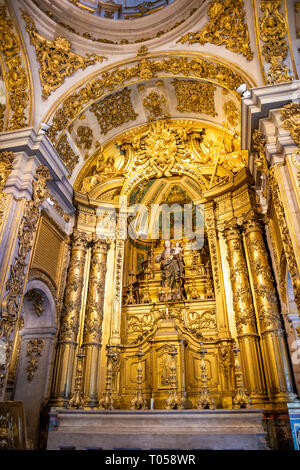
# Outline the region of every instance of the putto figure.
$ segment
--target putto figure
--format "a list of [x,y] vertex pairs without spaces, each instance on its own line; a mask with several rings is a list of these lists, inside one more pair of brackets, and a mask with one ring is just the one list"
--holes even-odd
[[156,257],[155,261],[161,264],[162,276],[162,288],[159,297],[161,301],[178,301],[186,299],[186,295],[184,287],[184,276],[185,272],[184,268],[183,249],[180,243],[176,242],[175,248],[169,240],[164,241],[164,250]]

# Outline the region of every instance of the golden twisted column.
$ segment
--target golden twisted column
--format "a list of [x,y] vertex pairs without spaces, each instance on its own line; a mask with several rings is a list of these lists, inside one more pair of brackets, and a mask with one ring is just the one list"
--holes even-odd
[[285,402],[294,400],[295,396],[293,393],[292,378],[282,323],[279,312],[273,277],[270,266],[263,234],[262,227],[257,215],[253,212],[245,220],[244,225],[246,245],[248,250],[250,267],[253,281],[253,285],[254,297],[256,305],[261,337],[263,358],[265,369],[268,394],[271,400]]
[[107,256],[109,245],[106,240],[96,238],[93,242],[92,246],[89,278],[86,310],[82,345],[85,356],[83,378],[83,393],[88,399],[88,407],[94,407],[98,406],[98,377],[99,357],[101,348],[104,294],[105,287]]
[[241,351],[241,355],[246,386],[251,396],[252,403],[260,403],[266,400],[266,393],[262,362],[259,342],[260,340],[257,330],[255,314],[252,299],[247,267],[242,240],[242,236],[239,227],[234,219],[224,228],[224,236],[226,241],[228,252],[228,261],[230,269],[230,276],[233,295],[233,304],[239,343]]
[[72,246],[63,308],[58,346],[52,391],[52,402],[59,404],[67,404],[71,394],[72,382],[76,350],[78,343],[78,336],[84,277],[84,272],[88,243],[87,237],[85,233],[74,231],[72,238]]

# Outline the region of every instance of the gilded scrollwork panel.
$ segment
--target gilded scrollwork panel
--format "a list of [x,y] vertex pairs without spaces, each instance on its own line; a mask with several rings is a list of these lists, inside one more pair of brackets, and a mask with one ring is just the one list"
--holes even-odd
[[259,34],[260,38],[263,43],[262,54],[266,63],[269,66],[267,74],[267,80],[269,84],[273,84],[282,83],[290,81],[294,78],[285,63],[288,55],[288,44],[286,38],[288,30],[287,22],[285,16],[280,11],[282,4],[282,0],[260,0],[260,10],[264,13],[259,19]]
[[107,93],[112,93],[115,89],[119,88],[123,85],[129,85],[131,81],[138,79],[147,80],[160,74],[165,72],[173,74],[181,74],[190,78],[194,77],[214,80],[221,86],[228,88],[235,91],[238,86],[245,82],[244,78],[229,67],[209,60],[204,58],[190,58],[178,56],[172,56],[158,60],[143,57],[138,59],[136,65],[116,68],[103,74],[101,78],[97,78],[91,79],[88,83],[78,90],[67,96],[58,109],[56,109],[52,118],[52,125],[48,132],[48,136],[53,143],[57,145],[58,140],[61,136],[61,132],[68,127],[71,123],[89,103],[93,103],[96,99],[98,100]]
[[[6,364],[5,368],[7,372],[10,363],[15,330],[15,325],[18,319],[20,308],[23,298],[23,293],[27,275],[28,260],[33,246],[37,226],[40,214],[39,208],[48,196],[48,190],[45,183],[50,179],[50,173],[47,167],[40,165],[35,172],[35,177],[32,183],[32,199],[25,202],[24,207],[24,214],[18,230],[18,242],[15,260],[11,266],[9,278],[6,283],[6,292],[1,304],[0,337],[6,344]],[[2,387],[5,382],[2,381]]]
[[5,129],[11,131],[26,127],[29,123],[28,116],[28,107],[30,100],[30,84],[26,68],[23,64],[23,58],[21,45],[19,36],[6,6],[0,3],[0,23],[1,27],[0,36],[0,49],[4,59],[4,77],[6,86],[8,93],[8,99],[6,117],[7,124],[4,124],[4,108],[1,104],[1,130]]
[[191,44],[196,43],[203,45],[208,42],[215,45],[220,46],[224,45],[229,50],[238,54],[242,54],[250,62],[253,58],[253,54],[250,43],[249,32],[245,17],[244,0],[212,0],[208,8],[207,12],[209,20],[205,26],[199,31],[186,33],[178,42]]
[[39,359],[42,355],[44,347],[44,340],[34,339],[28,342],[26,350],[27,352],[27,356],[29,357],[27,366],[26,366],[25,370],[27,373],[27,380],[29,383],[33,380],[36,370],[37,372],[38,367],[38,363]]
[[134,112],[133,105],[131,99],[131,92],[128,88],[124,88],[123,90],[114,94],[110,95],[102,100],[95,103],[91,106],[91,111],[95,114],[102,133],[106,134],[112,129],[132,120],[134,121],[137,118],[138,114]]
[[63,84],[66,78],[72,75],[79,69],[85,69],[88,65],[93,65],[98,62],[102,62],[105,57],[94,54],[88,54],[85,58],[71,51],[71,43],[64,37],[58,36],[53,41],[49,40],[37,31],[33,19],[24,11],[22,11],[22,16],[26,24],[26,29],[30,37],[30,41],[34,46],[36,51],[37,59],[40,65],[40,80],[42,88],[42,98],[45,99],[54,91]]

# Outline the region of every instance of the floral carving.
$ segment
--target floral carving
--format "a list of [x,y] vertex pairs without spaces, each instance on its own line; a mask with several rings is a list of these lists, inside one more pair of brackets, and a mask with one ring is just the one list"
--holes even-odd
[[200,43],[202,46],[208,42],[217,45],[223,45],[231,51],[243,55],[250,61],[253,59],[253,52],[251,51],[248,27],[245,21],[245,17],[244,4],[243,0],[213,0],[210,4],[208,10],[209,21],[200,31],[186,34],[177,42],[186,43]]
[[79,156],[75,154],[69,143],[66,135],[64,135],[61,139],[57,147],[57,151],[67,168],[71,174],[79,161]]
[[283,128],[288,130],[296,144],[300,147],[300,103],[293,102],[284,106],[281,111],[281,116],[283,120]]
[[44,347],[44,342],[43,340],[33,339],[35,340],[30,340],[27,345],[27,356],[29,356],[28,366],[24,369],[27,373],[27,378],[28,382],[31,382],[38,367],[38,361],[42,354]]
[[141,59],[145,62],[140,62],[130,67],[118,68],[103,74],[101,78],[92,79],[83,87],[66,98],[61,106],[54,114],[51,127],[48,132],[49,137],[54,143],[57,139],[57,135],[65,128],[69,125],[88,103],[96,99],[100,99],[103,94],[108,91],[112,92],[115,89],[128,82],[137,78],[146,79],[156,76],[158,72],[165,72],[175,74],[181,74],[185,76],[195,76],[198,78],[209,78],[214,80],[219,84],[228,88],[234,90],[245,81],[241,76],[233,71],[229,67],[209,61],[205,59],[189,59],[185,57],[172,57],[162,60],[152,60],[145,58]]
[[40,79],[42,87],[42,98],[45,99],[63,83],[66,78],[70,76],[79,69],[85,69],[88,65],[93,65],[97,62],[102,62],[105,57],[94,54],[88,54],[85,58],[71,51],[71,44],[66,38],[58,36],[52,41],[47,39],[42,35],[37,32],[34,22],[27,13],[23,11],[22,16],[26,23],[26,29],[30,36],[31,43],[34,45],[40,66]]
[[166,98],[161,94],[160,94],[156,91],[152,91],[144,98],[143,103],[144,107],[155,117],[162,116],[163,114],[163,108],[166,104]]
[[216,114],[215,107],[214,94],[216,87],[210,83],[206,83],[193,80],[188,81],[175,79],[172,83],[175,88],[177,100],[177,110],[184,112],[202,113],[214,116],[218,115]]
[[2,191],[6,183],[6,181],[8,177],[12,170],[13,166],[12,164],[14,159],[14,155],[13,152],[3,151],[4,152],[0,152],[0,191]]
[[131,92],[128,88],[124,88],[123,90],[107,97],[91,106],[91,110],[95,115],[97,119],[103,134],[107,134],[110,130],[132,120],[135,120],[138,114],[134,112],[130,96]]
[[267,63],[271,64],[268,73],[268,83],[273,84],[290,81],[294,78],[289,73],[289,69],[284,65],[284,61],[287,57],[288,51],[287,41],[284,39],[287,32],[287,26],[285,18],[279,11],[281,4],[281,0],[261,0],[260,7],[264,14],[259,21],[259,27],[260,37],[264,44],[262,53]]
[[[7,11],[5,6],[0,5],[0,49],[4,57],[4,60],[6,72],[6,85],[8,90],[9,106],[12,111],[12,115],[10,116],[7,130],[10,131],[26,127],[28,124],[28,119],[25,113],[29,99],[29,95],[28,91],[29,87],[29,83],[25,69],[22,65],[20,53],[20,44],[18,36],[13,30],[14,24],[12,20],[7,18]],[[1,111],[3,116],[4,111],[2,107]]]

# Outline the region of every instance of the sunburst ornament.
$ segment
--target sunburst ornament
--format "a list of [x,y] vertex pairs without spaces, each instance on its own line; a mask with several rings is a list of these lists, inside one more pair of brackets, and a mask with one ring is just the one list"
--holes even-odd
[[136,166],[140,165],[151,166],[155,173],[156,179],[164,176],[168,177],[172,176],[175,163],[181,163],[183,158],[185,157],[185,148],[184,141],[186,138],[186,133],[173,129],[164,121],[157,121],[152,123],[148,130],[140,140],[138,153],[136,162]]

